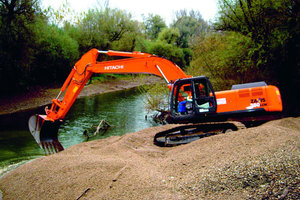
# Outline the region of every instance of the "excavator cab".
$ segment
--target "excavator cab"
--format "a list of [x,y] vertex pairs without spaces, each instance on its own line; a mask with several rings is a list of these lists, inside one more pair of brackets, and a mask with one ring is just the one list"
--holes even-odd
[[208,77],[201,76],[199,77],[181,79],[177,80],[173,85],[171,96],[170,111],[171,111],[172,121],[175,123],[186,123],[202,121],[207,115],[216,114],[217,106],[215,94]]

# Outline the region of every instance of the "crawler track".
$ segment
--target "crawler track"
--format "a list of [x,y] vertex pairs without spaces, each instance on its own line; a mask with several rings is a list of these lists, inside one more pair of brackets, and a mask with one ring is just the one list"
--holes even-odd
[[154,144],[164,147],[173,146],[190,143],[190,142],[206,137],[219,134],[224,133],[231,131],[235,131],[239,130],[244,129],[246,128],[244,124],[240,122],[233,121],[229,121],[227,122],[223,122],[203,123],[182,125],[168,130],[157,133],[154,137]]

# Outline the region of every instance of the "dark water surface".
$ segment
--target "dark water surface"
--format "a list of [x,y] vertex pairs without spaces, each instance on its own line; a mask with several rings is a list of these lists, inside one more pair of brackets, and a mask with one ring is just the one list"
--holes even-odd
[[[144,97],[135,89],[131,89],[99,95],[91,97],[86,97],[76,100],[66,117],[65,122],[59,129],[59,139],[65,149],[73,145],[86,141],[86,138],[83,134],[84,130],[93,131],[92,125],[97,126],[102,119],[106,120],[112,126],[106,133],[89,139],[89,140],[109,137],[115,135],[122,135],[128,133],[135,132],[156,125],[151,121],[145,120],[145,116],[147,113],[144,107]],[[15,116],[4,120],[10,120],[16,122],[16,128],[0,128],[0,176],[6,172],[30,160],[44,155],[43,150],[39,148],[35,141],[26,127],[22,126],[18,126],[19,121]],[[28,119],[33,111],[31,111],[18,116],[20,117]]]

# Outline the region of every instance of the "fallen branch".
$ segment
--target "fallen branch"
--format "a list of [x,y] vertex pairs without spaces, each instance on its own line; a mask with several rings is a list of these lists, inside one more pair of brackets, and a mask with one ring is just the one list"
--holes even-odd
[[83,135],[85,135],[87,138],[87,140],[90,138],[95,136],[102,130],[105,132],[111,127],[108,122],[104,121],[106,120],[101,120],[97,127],[95,132],[91,135],[89,135],[87,130],[84,130]]
[[106,130],[111,126],[108,124],[109,123],[103,120],[101,120],[98,126],[97,127],[97,128],[93,135],[94,136],[99,133],[100,130],[102,129]]
[[87,188],[76,200],[78,200],[87,193],[90,189],[91,188]]

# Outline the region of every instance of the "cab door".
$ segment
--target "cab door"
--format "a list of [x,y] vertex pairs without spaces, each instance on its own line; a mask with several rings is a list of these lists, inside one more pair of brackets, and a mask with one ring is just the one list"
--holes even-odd
[[170,107],[172,118],[175,123],[187,123],[191,122],[198,121],[199,115],[203,115],[216,112],[216,100],[214,92],[210,83],[207,77],[203,76],[199,77],[183,79],[179,79],[174,83],[171,95],[171,100]]
[[217,109],[217,106],[215,94],[213,89],[208,78],[206,77],[197,77],[193,79],[194,92],[193,90],[195,105],[194,104],[195,108],[197,114],[202,114],[215,113]]

